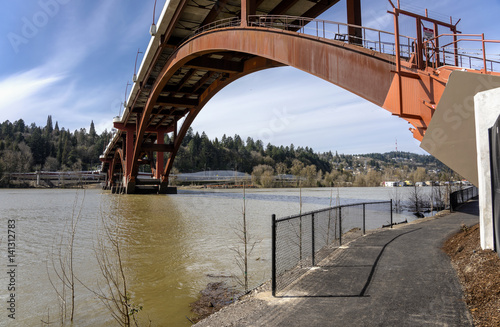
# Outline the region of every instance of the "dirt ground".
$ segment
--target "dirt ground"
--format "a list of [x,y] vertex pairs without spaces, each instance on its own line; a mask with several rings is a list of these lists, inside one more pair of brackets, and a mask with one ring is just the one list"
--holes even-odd
[[188,319],[193,323],[195,323],[218,311],[223,307],[235,302],[240,294],[234,289],[228,286],[223,282],[216,282],[212,283],[209,283],[205,289],[200,292],[201,296],[198,300],[190,304],[191,310],[196,316]]
[[460,279],[464,293],[465,301],[472,315],[475,326],[500,326],[500,259],[496,252],[489,250],[482,250],[480,246],[479,225],[475,225],[470,227],[463,225],[461,231],[446,241],[443,249],[450,257]]

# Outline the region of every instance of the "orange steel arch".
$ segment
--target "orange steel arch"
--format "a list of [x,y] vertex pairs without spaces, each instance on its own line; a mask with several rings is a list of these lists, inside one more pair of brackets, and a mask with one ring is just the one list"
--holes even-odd
[[287,31],[257,27],[232,27],[208,31],[188,40],[176,50],[164,67],[152,88],[137,130],[132,161],[132,168],[127,173],[128,184],[133,190],[138,169],[138,161],[149,118],[161,92],[176,71],[193,59],[212,52],[230,51],[254,55],[257,56],[245,62],[243,72],[239,73],[230,73],[227,78],[217,80],[200,96],[198,105],[191,109],[174,140],[173,149],[167,162],[162,177],[162,184],[166,185],[178,149],[189,127],[204,105],[219,91],[227,85],[241,77],[260,70],[283,65],[294,67],[330,82],[355,94],[406,119],[416,127],[416,131],[423,135],[422,131],[431,119],[433,110],[432,104],[436,104],[446,84],[425,74],[408,72],[402,76],[404,85],[414,89],[415,95],[405,100],[404,107],[409,108],[408,112],[402,113],[397,95],[400,91],[400,86],[395,80],[395,60],[393,56],[381,53],[352,44]]
[[114,178],[115,170],[116,165],[119,163],[123,171],[126,166],[126,163],[124,154],[122,149],[118,148],[115,152],[115,153],[109,167],[107,175],[108,180],[107,178],[108,187],[111,188],[116,187]]

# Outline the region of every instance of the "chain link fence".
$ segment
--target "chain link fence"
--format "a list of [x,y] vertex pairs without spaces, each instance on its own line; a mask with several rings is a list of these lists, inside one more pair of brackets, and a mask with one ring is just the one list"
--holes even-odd
[[325,258],[336,248],[347,242],[364,235],[366,231],[394,224],[392,213],[392,201],[370,202],[338,206],[288,217],[277,219],[273,214],[272,239],[272,288],[273,296],[288,287],[318,263]]

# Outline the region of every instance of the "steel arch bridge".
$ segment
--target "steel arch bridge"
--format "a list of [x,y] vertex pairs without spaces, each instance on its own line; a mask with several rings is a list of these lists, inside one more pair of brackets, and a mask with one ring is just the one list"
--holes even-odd
[[[371,102],[408,121],[414,137],[421,141],[431,120],[451,73],[469,63],[468,71],[480,74],[498,74],[491,71],[497,63],[487,59],[484,49],[484,36],[476,40],[483,44],[483,52],[480,56],[472,57],[460,53],[457,44],[461,41],[468,41],[475,36],[458,35],[456,24],[438,21],[429,17],[402,10],[398,5],[393,7],[395,29],[393,33],[362,27],[360,0],[347,0],[347,24],[314,19],[340,0],[323,0],[312,2],[308,0],[283,1],[261,0],[173,0],[166,3],[157,26],[153,24],[151,31],[152,37],[128,99],[122,116],[113,120],[116,133],[101,156],[102,168],[107,174],[107,187],[114,189],[121,187],[125,193],[134,193],[146,190],[156,193],[167,193],[176,191],[168,187],[168,180],[177,152],[186,133],[199,112],[212,97],[227,85],[244,76],[261,70],[282,66],[291,66],[337,85]],[[398,34],[399,19],[403,14],[413,18],[416,24],[416,38]],[[151,169],[150,178],[138,178],[140,165],[148,165]],[[422,22],[434,27],[431,35],[422,36]],[[453,40],[444,46],[438,42],[445,38]],[[478,61],[482,68],[472,67],[472,61]],[[445,29],[449,34],[438,34],[438,29]],[[171,142],[165,145],[165,134]]]

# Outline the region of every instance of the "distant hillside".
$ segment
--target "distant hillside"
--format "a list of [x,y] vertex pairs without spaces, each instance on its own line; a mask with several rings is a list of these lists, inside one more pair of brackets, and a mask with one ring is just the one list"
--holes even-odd
[[[256,185],[268,186],[274,175],[291,174],[302,177],[300,184],[304,186],[336,185],[376,186],[385,180],[445,180],[456,178],[449,169],[432,156],[403,152],[376,153],[356,155],[347,155],[329,152],[318,153],[307,147],[264,145],[262,141],[249,137],[244,141],[239,135],[229,136],[224,135],[220,140],[216,138],[212,140],[203,132],[200,134],[189,129],[175,160],[174,171],[186,173],[210,170],[235,170],[251,174]],[[8,172],[29,172],[37,170],[55,171],[60,170],[94,170],[100,167],[99,156],[112,136],[111,132],[105,131],[98,136],[92,121],[88,131],[84,128],[72,132],[59,127],[57,122],[53,126],[52,117],[48,116],[46,126],[26,125],[22,119],[14,122],[6,121],[0,125],[0,185],[9,184]],[[141,171],[149,171],[148,167],[141,167]],[[165,142],[170,142],[167,135]]]

